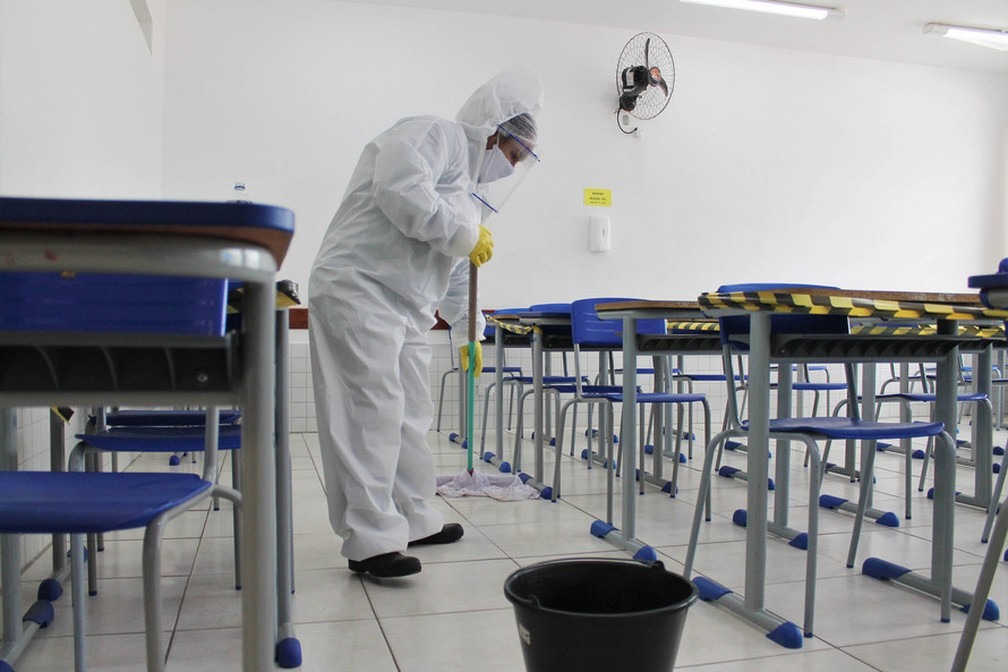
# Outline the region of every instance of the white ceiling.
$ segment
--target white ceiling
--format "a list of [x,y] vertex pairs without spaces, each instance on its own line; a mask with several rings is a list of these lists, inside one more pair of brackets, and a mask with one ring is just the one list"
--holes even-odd
[[1008,29],[1008,0],[804,0],[809,3],[843,9],[846,15],[838,22],[819,22],[724,9],[683,4],[675,0],[351,0],[368,4],[393,5],[500,15],[627,28],[628,38],[637,32],[655,32],[665,37],[675,51],[674,36],[681,35],[883,60],[1008,74],[1008,53],[924,34],[922,30],[925,23],[934,22],[985,28]]

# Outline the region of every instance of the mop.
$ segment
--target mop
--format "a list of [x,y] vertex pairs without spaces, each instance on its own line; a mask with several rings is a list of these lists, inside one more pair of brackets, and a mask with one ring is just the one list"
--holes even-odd
[[473,457],[475,410],[476,363],[477,281],[477,266],[470,262],[469,271],[469,301],[468,324],[468,353],[466,391],[466,433],[467,467],[465,471],[453,476],[438,476],[437,481],[437,493],[447,497],[484,496],[501,501],[517,501],[536,498],[540,495],[536,489],[526,485],[516,475],[491,476],[475,471]]

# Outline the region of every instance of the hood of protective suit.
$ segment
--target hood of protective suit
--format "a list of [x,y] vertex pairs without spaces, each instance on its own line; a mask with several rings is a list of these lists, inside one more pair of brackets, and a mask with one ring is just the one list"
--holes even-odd
[[501,73],[477,89],[462,106],[456,116],[455,121],[464,129],[468,142],[470,176],[476,181],[485,150],[487,138],[495,133],[498,125],[522,113],[529,113],[535,118],[542,107],[543,83],[529,68],[515,67]]

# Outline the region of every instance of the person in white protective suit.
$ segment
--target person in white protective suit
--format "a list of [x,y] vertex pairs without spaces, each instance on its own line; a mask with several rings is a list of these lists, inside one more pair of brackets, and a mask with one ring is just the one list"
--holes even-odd
[[[434,310],[452,287],[452,296],[464,296],[467,273],[457,272],[458,265],[483,264],[492,257],[492,235],[482,223],[485,214],[499,207],[484,191],[491,182],[510,182],[514,167],[529,156],[536,142],[535,116],[541,108],[542,84],[530,71],[517,68],[502,73],[476,90],[462,106],[454,121],[432,116],[405,117],[365,146],[342,201],[324,237],[309,277],[309,329],[316,412],[331,526],[343,540],[342,550],[351,571],[379,577],[405,576],[421,571],[420,560],[404,553],[410,545],[457,542],[465,532],[459,523],[446,523],[433,502],[436,478],[432,453],[425,439],[433,418],[428,375],[431,353],[426,334],[435,323]],[[465,321],[465,310],[449,310],[457,322]],[[482,356],[477,342],[476,372],[482,368]]]

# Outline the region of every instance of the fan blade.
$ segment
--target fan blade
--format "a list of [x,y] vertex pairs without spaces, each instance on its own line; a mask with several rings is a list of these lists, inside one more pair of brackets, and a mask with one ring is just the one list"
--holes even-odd
[[649,62],[649,58],[650,42],[651,42],[650,38],[647,38],[645,44],[644,52],[645,60],[645,67],[650,69]]
[[657,86],[661,87],[667,97],[669,92],[667,84],[662,76],[660,69],[656,66],[649,69],[649,74],[650,84],[653,86]]

